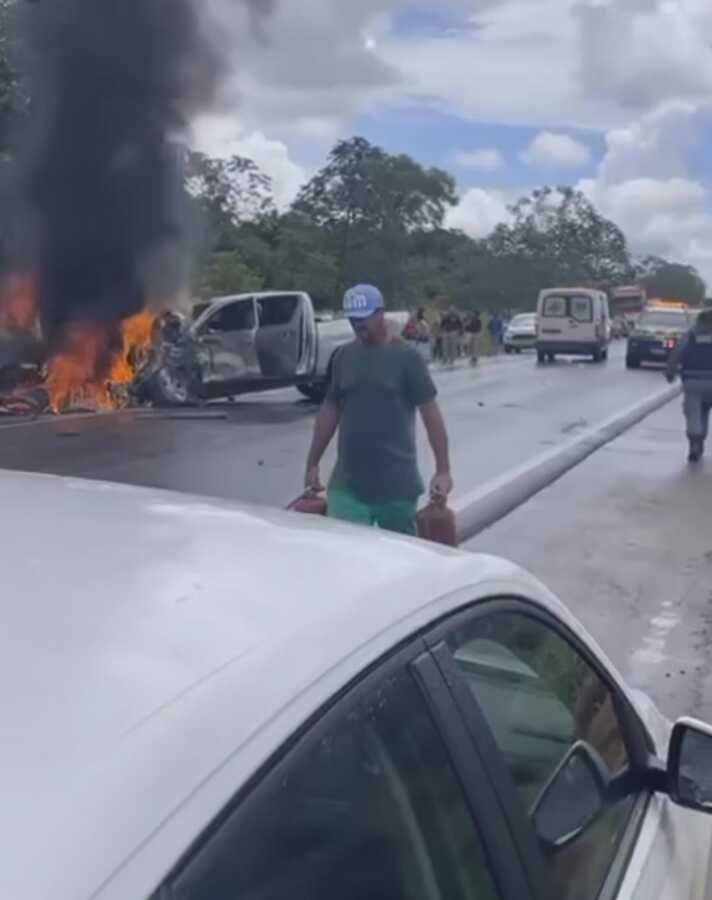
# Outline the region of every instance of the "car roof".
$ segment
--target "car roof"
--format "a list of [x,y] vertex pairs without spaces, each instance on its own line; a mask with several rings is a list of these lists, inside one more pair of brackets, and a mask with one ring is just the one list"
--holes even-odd
[[[0,472],[0,489],[4,502],[0,530],[3,564],[0,701],[5,738],[0,745],[0,795],[3,801],[2,838],[7,864],[0,870],[0,895],[17,899],[144,896],[220,807],[289,736],[330,697],[399,641],[450,611],[488,594],[527,595],[565,618],[566,610],[537,582],[509,563],[311,517],[167,492],[50,476]],[[129,865],[136,855],[147,863]]]

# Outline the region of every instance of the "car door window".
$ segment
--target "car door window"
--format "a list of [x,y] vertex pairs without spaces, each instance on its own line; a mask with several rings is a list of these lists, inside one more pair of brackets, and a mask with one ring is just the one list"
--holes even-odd
[[593,304],[591,298],[583,295],[575,295],[570,298],[570,314],[572,319],[578,322],[585,323],[590,323],[593,319]]
[[480,841],[447,753],[411,676],[404,669],[383,682],[379,689],[340,710],[334,710],[316,733],[303,739],[203,845],[170,885],[168,896],[176,900],[406,900],[494,900],[498,897]]
[[284,295],[282,296],[274,296],[258,301],[259,317],[260,327],[282,326],[290,324],[294,317],[299,301],[299,297],[295,295]]
[[567,314],[567,298],[563,296],[557,296],[553,295],[545,298],[543,306],[543,316],[553,318],[564,318]]
[[[516,613],[497,613],[477,618],[451,634],[447,641],[456,663],[486,719],[528,816],[532,813],[539,796],[571,748],[582,740],[595,749],[612,776],[623,772],[629,764],[626,746],[612,691],[584,659],[558,632],[538,619]],[[573,843],[544,857],[550,879],[550,900],[592,900],[597,897],[613,861],[635,798],[630,797],[608,802],[601,816]]]
[[253,330],[256,324],[253,300],[243,300],[226,306],[219,310],[206,323],[206,331],[224,333]]

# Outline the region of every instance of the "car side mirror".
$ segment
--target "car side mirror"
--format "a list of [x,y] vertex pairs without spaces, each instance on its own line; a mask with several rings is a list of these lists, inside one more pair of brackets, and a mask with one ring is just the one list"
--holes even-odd
[[669,792],[673,801],[681,806],[712,814],[712,727],[691,718],[683,718],[676,723],[671,736],[668,763]]
[[534,805],[531,815],[536,834],[546,850],[551,853],[558,852],[576,841],[585,830],[595,821],[605,808],[611,780],[607,766],[593,747],[584,741],[580,741],[573,745],[542,791]]

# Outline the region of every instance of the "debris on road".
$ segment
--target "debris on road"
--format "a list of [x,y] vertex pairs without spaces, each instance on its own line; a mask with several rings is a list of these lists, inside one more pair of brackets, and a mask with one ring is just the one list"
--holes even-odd
[[31,416],[36,417],[41,415],[49,409],[49,395],[42,387],[9,394],[0,394],[0,416]]

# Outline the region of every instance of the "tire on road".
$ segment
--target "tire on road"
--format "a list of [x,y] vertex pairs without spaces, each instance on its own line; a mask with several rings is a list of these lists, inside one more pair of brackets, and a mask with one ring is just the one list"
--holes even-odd
[[322,381],[297,385],[297,390],[305,397],[315,402],[323,403],[326,398],[331,381],[335,359],[340,349],[337,349],[332,355],[329,361],[326,372],[326,378]]
[[180,369],[173,369],[166,367],[162,367],[155,372],[146,385],[147,394],[154,405],[161,407],[176,407],[190,405],[196,402],[196,397],[188,373]]
[[321,403],[325,400],[328,389],[328,383],[325,381],[314,383],[297,385],[297,390],[306,398],[314,402]]
[[541,350],[537,350],[537,361],[540,365],[545,363],[547,358],[547,354]]
[[626,358],[626,368],[631,369],[639,369],[641,365],[641,360],[637,357],[632,356],[628,355]]

